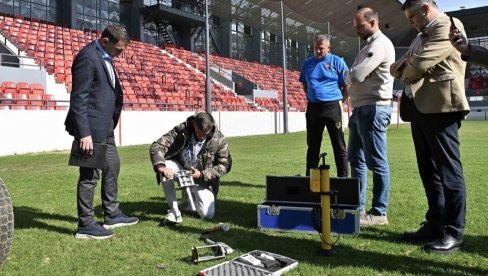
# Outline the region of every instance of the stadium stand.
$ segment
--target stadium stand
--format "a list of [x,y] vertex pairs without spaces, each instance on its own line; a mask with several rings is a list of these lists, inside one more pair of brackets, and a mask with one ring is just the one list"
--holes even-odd
[[[266,91],[278,91],[278,100],[274,101],[261,99],[255,102],[260,106],[272,110],[282,110],[283,94],[282,73],[282,69],[275,66],[264,65],[254,62],[243,61],[212,55],[211,60],[212,65],[224,69],[231,70],[246,78],[255,84],[256,88]],[[306,109],[306,99],[301,85],[298,81],[300,72],[293,70],[287,70],[287,80],[288,102],[289,107],[296,110],[303,111]],[[204,57],[199,56],[186,50],[173,47],[168,47],[167,51],[204,73],[205,68]]]
[[[114,60],[124,92],[124,110],[174,110],[179,111],[203,109],[205,97],[205,68],[204,59],[200,56],[185,50],[172,47],[161,49],[149,44],[133,40],[123,55]],[[0,29],[3,35],[29,56],[36,58],[38,64],[46,69],[49,74],[53,74],[57,82],[65,84],[68,93],[72,88],[71,66],[74,57],[85,44],[97,38],[100,33],[77,30],[16,17],[3,16],[0,20]],[[259,98],[256,100],[237,95],[231,90],[212,80],[212,105],[215,110],[232,111],[245,111],[282,110],[282,94],[281,69],[272,66],[220,57],[212,55],[212,63],[217,66],[232,70],[253,82],[258,89],[278,91],[278,99]],[[287,70],[288,101],[290,108],[302,111],[306,109],[306,100],[298,79],[299,71]],[[19,82],[15,88],[7,84],[3,89],[10,93],[30,94],[34,88],[25,82]],[[19,101],[14,104],[7,104],[12,108],[22,108],[20,104],[25,104],[27,109],[39,108],[39,104],[29,107],[36,100],[31,101]],[[45,94],[37,85],[36,94]],[[42,108],[49,109],[53,106],[41,104]]]
[[44,93],[44,89],[40,83],[34,83],[30,84],[25,82],[20,82],[14,83],[9,81],[0,83],[0,109],[29,110],[63,110],[67,108],[64,106],[57,106],[55,101],[52,95]]
[[[279,108],[282,109],[283,95],[282,70],[280,67],[265,65],[254,62],[242,61],[217,56],[213,55],[211,61],[215,64],[220,67],[234,71],[255,83],[260,90],[278,91],[278,98]],[[289,106],[297,110],[302,111],[306,110],[306,98],[300,82],[298,81],[300,72],[293,70],[287,70],[286,74],[287,80],[288,102]],[[271,101],[259,102],[267,107],[274,109],[277,105]]]
[[[186,50],[174,48],[161,49],[149,44],[138,41],[131,41],[130,45],[121,57],[117,58],[115,62],[119,77],[124,90],[125,105],[124,110],[175,110],[179,111],[200,109],[204,108],[205,88],[205,66],[203,58]],[[85,44],[97,38],[100,33],[94,32],[87,32],[24,19],[5,16],[0,19],[0,28],[3,35],[29,56],[36,58],[39,65],[44,67],[49,74],[54,74],[56,81],[65,85],[69,93],[72,88],[71,65],[74,57]],[[281,70],[271,66],[213,56],[214,62],[225,68],[232,69],[256,84],[256,86],[262,89],[279,91],[279,99],[259,99],[254,102],[236,94],[215,81],[212,82],[212,103],[215,110],[232,111],[244,111],[277,110],[282,109],[282,82],[277,80]],[[298,110],[303,110],[305,101],[301,92],[301,86],[297,84],[298,72],[290,70],[287,74],[290,80],[289,106]],[[14,88],[8,83],[3,85],[3,90],[15,95],[20,94],[29,94],[33,88],[24,82],[18,82]],[[34,104],[36,99],[30,101],[17,100],[15,104],[7,104],[11,109],[17,108],[33,109],[37,108],[50,109],[53,105],[41,104]],[[39,86],[35,84],[36,90],[35,94],[46,94],[38,90]]]

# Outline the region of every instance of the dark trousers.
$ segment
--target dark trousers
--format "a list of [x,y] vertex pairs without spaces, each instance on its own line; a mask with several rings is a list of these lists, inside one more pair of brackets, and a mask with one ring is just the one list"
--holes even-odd
[[319,158],[324,128],[326,127],[329,135],[334,154],[335,163],[337,168],[337,176],[342,177],[348,177],[348,172],[347,155],[346,146],[342,129],[342,112],[339,101],[332,101],[334,102],[314,103],[308,103],[307,108],[306,115],[307,147],[306,174],[309,175],[309,168],[317,168],[319,164]]
[[94,199],[95,188],[100,177],[100,172],[102,180],[101,187],[102,206],[105,218],[108,217],[113,217],[120,214],[119,203],[117,200],[118,178],[120,167],[120,161],[114,138],[113,131],[111,131],[111,135],[106,139],[107,149],[105,165],[102,170],[90,168],[80,167],[79,171],[80,175],[77,188],[77,197],[78,221],[79,227],[84,227],[94,222],[95,222],[94,215],[93,199]]
[[426,221],[433,226],[445,231],[448,234],[459,239],[463,237],[465,225],[466,203],[466,192],[462,166],[460,158],[458,131],[461,125],[462,114],[456,113],[422,114],[418,110],[414,109],[411,123],[413,139],[417,158],[418,168],[428,202],[428,210],[426,214]]

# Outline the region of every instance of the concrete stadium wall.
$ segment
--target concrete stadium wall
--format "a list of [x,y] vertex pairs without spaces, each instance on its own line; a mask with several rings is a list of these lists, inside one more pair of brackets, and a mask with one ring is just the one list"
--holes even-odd
[[[62,150],[69,150],[73,138],[64,131],[64,122],[67,111],[33,110],[1,110],[0,115],[0,156]],[[122,146],[144,144],[150,144],[177,124],[182,122],[194,112],[162,112],[140,111],[124,111],[116,131],[116,138],[117,144]],[[212,112],[217,124],[226,137],[266,134],[281,133],[283,128],[283,114],[271,112]],[[305,131],[305,116],[303,112],[288,112],[289,132]]]
[[[69,150],[73,138],[64,130],[64,122],[67,111],[35,110],[0,110],[0,156],[29,153]],[[123,146],[131,145],[150,144],[177,124],[182,122],[194,112],[174,112],[168,111],[164,112],[148,111],[123,111],[116,133],[116,140],[118,145]],[[283,112],[212,112],[217,124],[226,137],[283,133]],[[305,131],[305,112],[288,112],[288,128],[289,132]],[[395,110],[391,120],[392,126],[398,122]],[[344,113],[344,126],[347,127],[347,113]]]

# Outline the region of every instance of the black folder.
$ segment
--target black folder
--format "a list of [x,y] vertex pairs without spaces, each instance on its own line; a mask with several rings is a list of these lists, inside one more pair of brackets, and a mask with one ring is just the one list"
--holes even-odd
[[79,148],[79,140],[73,140],[69,161],[68,164],[72,166],[84,167],[91,168],[96,168],[100,169],[104,167],[107,149],[107,145],[103,143],[93,143],[93,153],[89,154]]

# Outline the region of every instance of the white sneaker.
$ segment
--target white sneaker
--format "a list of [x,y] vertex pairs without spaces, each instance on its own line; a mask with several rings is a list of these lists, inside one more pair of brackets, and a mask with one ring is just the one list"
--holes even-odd
[[371,211],[367,212],[366,212],[360,215],[360,224],[362,227],[365,226],[380,225],[384,225],[388,224],[388,220],[386,215],[378,215]]
[[166,216],[165,221],[175,224],[183,223],[182,222],[182,218],[181,213],[179,210],[173,209],[169,209]]

